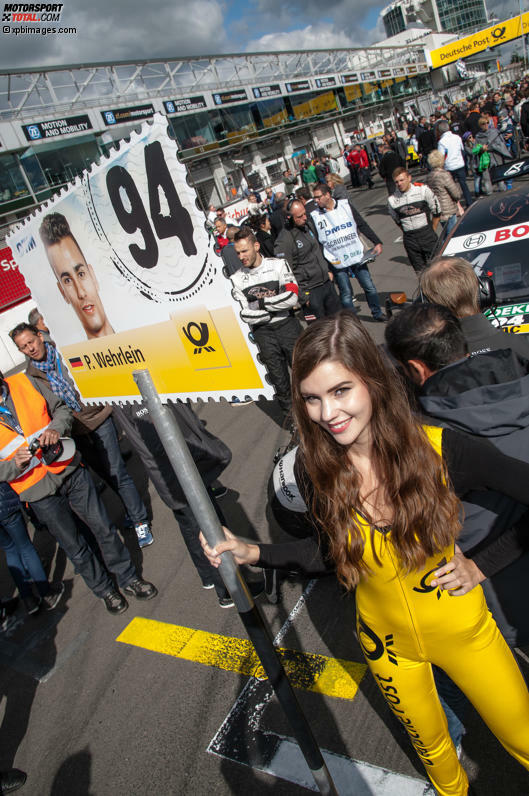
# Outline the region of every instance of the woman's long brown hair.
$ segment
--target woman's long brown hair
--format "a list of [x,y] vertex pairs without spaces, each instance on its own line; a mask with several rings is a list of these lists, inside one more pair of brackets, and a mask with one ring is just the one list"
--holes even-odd
[[293,414],[299,430],[301,450],[307,475],[314,486],[313,513],[329,544],[329,552],[335,563],[340,581],[351,590],[369,570],[363,559],[365,539],[352,510],[357,509],[370,521],[370,516],[360,497],[361,479],[348,457],[348,447],[341,445],[318,424],[310,419],[300,389],[300,383],[323,361],[336,361],[357,375],[368,388],[372,403],[371,435],[373,440],[372,465],[387,501],[392,508],[391,540],[399,556],[404,571],[419,570],[427,560],[453,542],[459,531],[459,502],[447,484],[447,475],[442,461],[431,445],[419,422],[413,417],[400,377],[382,357],[370,336],[350,312],[346,311],[311,324],[298,339],[294,350],[292,374]]

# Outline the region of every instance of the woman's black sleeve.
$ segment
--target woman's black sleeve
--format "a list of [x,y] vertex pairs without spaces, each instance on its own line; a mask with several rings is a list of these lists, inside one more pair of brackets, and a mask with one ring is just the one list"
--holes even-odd
[[318,540],[314,535],[306,538],[290,542],[271,544],[259,544],[260,556],[256,566],[265,568],[294,570],[298,570],[304,573],[316,575],[327,574],[333,571],[333,564],[326,559]]
[[529,464],[504,454],[486,439],[445,428],[442,434],[442,453],[453,489],[460,498],[472,490],[493,490],[502,493],[524,505],[529,505]]
[[471,558],[483,574],[489,578],[497,573],[518,559],[528,550],[529,534],[529,511],[512,527],[505,531],[497,538],[486,546],[481,545],[477,553],[467,552],[466,556]]

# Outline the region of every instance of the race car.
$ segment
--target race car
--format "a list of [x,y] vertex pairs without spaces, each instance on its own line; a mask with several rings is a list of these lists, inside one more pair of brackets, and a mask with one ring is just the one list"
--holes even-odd
[[[469,207],[449,236],[440,247],[439,254],[463,257],[472,264],[478,276],[491,277],[495,285],[497,306],[484,312],[494,326],[500,326],[510,333],[529,333],[529,182],[523,181],[518,183],[514,189],[480,198]],[[523,163],[529,165],[529,159]]]

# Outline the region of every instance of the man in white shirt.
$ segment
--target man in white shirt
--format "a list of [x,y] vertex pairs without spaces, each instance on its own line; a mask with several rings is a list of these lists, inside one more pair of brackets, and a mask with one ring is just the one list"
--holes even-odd
[[467,207],[471,205],[473,201],[466,180],[466,172],[463,143],[461,137],[451,132],[448,121],[440,121],[437,125],[437,133],[439,136],[438,147],[438,151],[442,153],[445,158],[445,163],[444,168],[451,173],[453,178],[458,182],[461,187]]

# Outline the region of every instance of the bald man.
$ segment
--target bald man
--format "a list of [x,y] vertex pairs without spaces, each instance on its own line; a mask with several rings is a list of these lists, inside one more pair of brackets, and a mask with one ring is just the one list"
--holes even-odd
[[341,304],[333,283],[328,264],[307,215],[304,204],[298,200],[293,200],[287,204],[287,223],[276,239],[274,246],[274,253],[276,257],[285,259],[291,267],[299,287],[299,301],[302,306],[305,318],[308,323],[325,316],[332,315],[341,310]]

